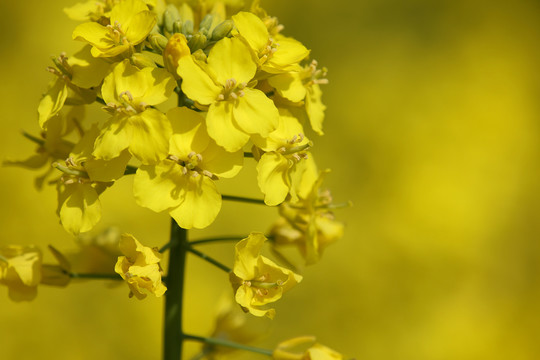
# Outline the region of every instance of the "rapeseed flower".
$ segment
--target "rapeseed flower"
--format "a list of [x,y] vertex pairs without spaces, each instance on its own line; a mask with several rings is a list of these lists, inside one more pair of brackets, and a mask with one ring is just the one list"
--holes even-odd
[[209,54],[206,63],[202,63],[189,56],[184,57],[179,60],[178,73],[182,79],[182,90],[191,99],[204,106],[208,106],[208,113],[206,119],[208,133],[216,143],[231,152],[240,150],[254,134],[265,137],[277,127],[279,120],[279,113],[272,101],[261,91],[253,88],[256,82],[251,82],[256,72],[257,66],[250,54],[250,50],[242,40],[235,38],[223,38],[214,45]]
[[[343,355],[330,348],[318,343],[315,343],[315,337],[309,336],[303,336],[280,342],[272,354],[272,360],[343,360]],[[305,344],[310,344],[308,343],[313,343],[309,348],[302,352],[291,351],[292,349]]]
[[182,228],[204,228],[213,222],[221,208],[221,197],[214,182],[220,177],[229,178],[234,176],[240,171],[243,161],[243,153],[239,151],[234,153],[228,152],[221,148],[208,136],[204,119],[197,112],[184,108],[173,108],[166,114],[175,128],[170,140],[169,154],[166,159],[154,165],[144,165],[138,168],[134,181],[134,194],[137,202],[141,205],[157,212],[168,210],[170,214]]
[[260,317],[265,316],[272,318],[275,316],[275,309],[269,308],[265,308],[265,305],[279,300],[285,292],[301,281],[302,277],[285,268],[278,265],[269,259],[259,254],[266,239],[262,233],[251,233],[247,238],[242,240],[235,245],[235,260],[233,270],[230,274],[230,279],[234,289],[236,302],[241,306],[244,311]]
[[161,297],[167,289],[162,282],[162,271],[160,263],[162,256],[157,250],[144,246],[130,234],[122,234],[119,245],[120,249],[124,256],[120,256],[115,266],[115,272],[119,274],[127,283],[130,290],[129,297],[135,296],[139,299],[145,298],[149,292],[157,297]]

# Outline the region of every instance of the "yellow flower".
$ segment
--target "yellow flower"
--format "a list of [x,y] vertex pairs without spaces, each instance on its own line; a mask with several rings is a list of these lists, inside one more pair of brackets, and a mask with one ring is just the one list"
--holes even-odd
[[[343,355],[325,346],[315,342],[315,337],[309,336],[303,336],[288,340],[278,344],[272,355],[272,359],[277,360],[343,360]],[[315,343],[308,348],[308,349],[301,353],[291,351],[291,349],[307,343]]]
[[106,110],[114,115],[105,123],[94,145],[93,155],[97,158],[107,160],[118,157],[123,150],[127,149],[144,164],[154,163],[166,157],[168,148],[168,141],[171,134],[170,123],[164,114],[150,106],[159,104],[167,100],[174,90],[175,84],[174,78],[165,70],[156,68],[145,68],[141,70],[130,64],[128,59],[116,65],[113,70],[105,79],[101,89],[103,98],[107,105]]
[[142,42],[150,32],[154,26],[156,22],[155,14],[149,10],[146,4],[140,0],[123,0],[113,7],[110,13],[110,23],[105,26],[96,22],[89,22],[81,24],[75,28],[72,35],[73,39],[87,42],[93,46],[91,52],[94,57],[113,57],[127,52],[129,57],[134,51],[134,46]]
[[240,150],[234,153],[227,152],[221,148],[208,136],[204,120],[197,112],[184,108],[173,108],[166,115],[175,126],[174,133],[171,137],[169,155],[166,159],[155,165],[144,165],[139,167],[134,180],[134,194],[138,204],[157,212],[168,210],[170,214],[182,228],[204,228],[213,222],[221,208],[221,198],[214,181],[220,177],[230,178],[236,175],[240,170],[243,162],[243,154]]
[[35,246],[7,246],[0,248],[0,284],[5,284],[8,288],[8,293],[10,298],[14,301],[26,301],[34,299],[37,294],[37,286],[40,282],[42,277],[41,269],[42,263],[42,254]]
[[100,84],[109,65],[100,60],[92,59],[88,59],[88,48],[84,48],[69,59],[64,53],[53,59],[56,67],[49,67],[48,71],[55,75],[55,79],[49,83],[48,89],[41,99],[38,108],[39,122],[41,129],[46,129],[48,121],[52,118],[56,116],[65,105],[80,105],[92,103],[96,97],[96,91],[91,88]]
[[57,184],[58,196],[58,211],[62,225],[69,232],[75,235],[91,230],[101,217],[101,207],[99,199],[99,195],[116,180],[123,175],[130,157],[127,151],[121,152],[118,157],[109,160],[95,159],[91,154],[94,142],[100,131],[94,125],[82,138],[65,161],[66,165],[54,164],[56,168],[64,173]]
[[263,71],[273,74],[293,71],[299,69],[298,63],[304,59],[309,55],[309,50],[304,47],[301,43],[294,39],[282,36],[276,39],[271,37],[265,24],[260,18],[253,14],[248,12],[240,12],[232,17],[238,31],[238,35],[246,40],[258,61],[258,67]]
[[157,250],[144,246],[130,234],[123,234],[120,241],[119,245],[121,252],[126,256],[120,256],[115,266],[115,272],[119,274],[127,283],[130,290],[130,298],[134,295],[139,299],[145,298],[149,292],[157,297],[161,297],[167,289],[162,282],[162,270],[159,263],[160,263],[162,256]]
[[265,137],[277,127],[279,119],[279,112],[272,102],[262,91],[251,88],[256,82],[250,83],[255,74],[257,67],[250,54],[249,50],[242,40],[235,38],[224,38],[215,44],[208,56],[208,64],[198,62],[191,56],[184,57],[179,60],[178,73],[183,79],[182,90],[188,97],[202,105],[208,106],[208,114],[206,120],[209,135],[221,146],[231,152],[238,151],[248,142],[250,135],[255,134]]
[[304,135],[303,128],[296,118],[291,115],[287,110],[280,110],[280,120],[278,128],[266,138],[253,137],[253,141],[260,149],[264,151],[257,164],[258,177],[258,184],[261,190],[265,195],[265,203],[270,206],[274,206],[283,202],[290,192],[293,201],[297,201],[296,191],[293,179],[299,177],[304,170],[304,165],[300,161],[308,157],[306,150],[310,147],[310,141]]
[[[321,69],[317,69],[318,62],[314,60],[300,71],[277,74],[268,78],[268,83],[276,90],[277,94],[288,102],[294,103],[294,107],[303,106],[305,109],[305,113],[314,131],[320,135],[323,135],[322,126],[326,107],[321,100],[322,92],[319,85],[328,84],[328,80],[326,79],[327,71],[325,68]],[[281,102],[276,98],[277,103]]]
[[242,307],[244,311],[260,317],[265,316],[273,318],[275,314],[275,309],[268,309],[263,306],[281,299],[282,294],[301,281],[302,277],[285,268],[279,266],[264,256],[260,255],[260,251],[266,239],[262,233],[251,233],[248,238],[242,240],[236,244],[235,251],[235,260],[233,270],[230,274],[230,279],[234,289],[236,302]]
[[326,247],[343,236],[344,225],[334,219],[332,199],[329,191],[321,191],[322,181],[329,170],[324,171],[317,175],[316,167],[311,159],[307,164],[308,166],[300,181],[299,187],[298,202],[284,202],[279,209],[282,216],[274,226],[271,232],[275,246],[294,245],[298,247],[307,265],[316,263]]

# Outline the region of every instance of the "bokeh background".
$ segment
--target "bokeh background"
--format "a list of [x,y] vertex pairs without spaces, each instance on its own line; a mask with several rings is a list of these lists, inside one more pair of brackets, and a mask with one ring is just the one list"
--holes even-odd
[[[319,340],[352,358],[376,360],[540,359],[540,166],[540,79],[539,70],[540,3],[536,1],[403,0],[274,0],[262,4],[286,26],[285,33],[295,37],[312,49],[312,56],[329,69],[330,84],[323,89],[328,110],[325,125],[326,137],[316,138],[314,152],[321,168],[333,168],[326,182],[337,201],[353,200],[354,206],[336,213],[347,225],[345,238],[327,250],[321,263],[304,271],[305,280],[278,304],[273,334],[257,343],[270,348],[280,341],[297,335],[316,334]],[[151,298],[141,301],[127,298],[127,288],[99,281],[72,284],[66,289],[40,287],[37,299],[28,303],[11,303],[4,288],[0,289],[0,358],[5,359],[160,359],[161,348],[162,299]],[[20,136],[21,130],[37,133],[37,104],[51,76],[45,71],[50,55],[74,51],[80,46],[70,40],[75,23],[64,16],[61,9],[72,4],[73,0],[0,1],[0,89],[1,93],[0,154],[3,158],[22,159],[30,155],[35,147]],[[58,225],[54,186],[39,193],[33,186],[35,173],[18,168],[0,168],[0,244],[51,244],[62,250],[76,249],[76,242]],[[137,207],[132,198],[129,177],[103,195],[103,219],[94,234],[113,225],[133,234],[146,244],[158,246],[167,242],[168,216]],[[185,327],[192,333],[208,334],[212,330],[215,300],[230,290],[225,274],[190,256],[188,271]],[[211,229],[192,233],[192,238],[221,234],[244,234],[253,230],[266,231],[277,211],[251,205],[227,203]],[[239,185],[222,184],[224,191],[258,197],[253,164],[247,164]],[[207,246],[208,253],[231,265],[231,245]],[[194,354],[198,348],[190,345],[185,354]]]

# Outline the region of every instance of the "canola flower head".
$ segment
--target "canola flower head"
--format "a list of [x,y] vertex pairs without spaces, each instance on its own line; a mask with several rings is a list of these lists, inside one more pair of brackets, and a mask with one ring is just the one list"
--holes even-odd
[[235,294],[236,302],[241,306],[244,311],[260,317],[266,316],[272,319],[275,315],[275,309],[269,308],[265,306],[280,299],[284,293],[302,280],[301,276],[289,270],[278,265],[269,259],[261,255],[260,252],[264,243],[267,240],[262,233],[251,233],[247,238],[242,240],[236,244],[235,251],[235,260],[233,270],[230,274],[230,278]]
[[166,287],[162,282],[161,278],[162,274],[160,263],[162,256],[157,250],[144,246],[130,234],[122,234],[119,244],[120,249],[124,256],[120,256],[115,266],[115,272],[119,274],[127,283],[130,290],[129,297],[134,296],[139,299],[145,298],[149,292],[157,297],[161,297],[166,292]]

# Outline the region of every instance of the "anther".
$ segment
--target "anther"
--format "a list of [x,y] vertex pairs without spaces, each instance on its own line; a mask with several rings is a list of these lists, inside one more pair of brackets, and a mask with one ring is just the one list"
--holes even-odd
[[121,92],[119,95],[120,99],[121,98],[125,96],[130,100],[128,101],[133,101],[133,97],[129,90],[128,90]]
[[193,171],[191,176],[194,178],[196,178],[200,176],[200,175],[197,171]]
[[202,162],[203,160],[203,159],[202,155],[197,153],[196,156],[199,162]]
[[190,159],[195,155],[197,154],[193,151],[192,151],[186,156]]
[[229,96],[235,100],[239,97],[238,96],[237,94],[233,92],[234,93],[229,94],[231,95]]
[[188,169],[186,167],[182,167],[182,171],[183,175],[186,175],[188,173]]
[[214,176],[215,175],[211,172],[207,170],[203,170],[202,173],[204,175],[212,179]]

